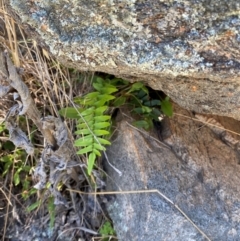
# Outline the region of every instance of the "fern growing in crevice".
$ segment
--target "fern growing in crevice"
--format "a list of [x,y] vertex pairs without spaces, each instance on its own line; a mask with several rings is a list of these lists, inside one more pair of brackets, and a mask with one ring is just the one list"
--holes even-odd
[[151,98],[147,87],[145,87],[143,83],[139,82],[135,83],[130,83],[124,80],[116,78],[110,79],[103,79],[99,77],[94,77],[93,84],[94,91],[85,95],[82,97],[76,97],[74,101],[76,105],[80,106],[78,109],[70,107],[60,110],[60,114],[65,117],[77,119],[77,129],[75,133],[78,137],[75,141],[75,146],[82,148],[76,153],[81,154],[88,154],[88,174],[91,174],[97,156],[101,156],[101,152],[106,150],[104,146],[112,144],[104,137],[110,134],[109,131],[111,123],[111,116],[106,113],[110,106],[117,108],[126,105],[130,107],[131,111],[138,115],[138,120],[133,123],[136,126],[141,128],[150,129],[153,125],[152,120],[158,120],[158,117],[163,113],[168,116],[172,116],[172,108],[168,97],[161,101],[159,96],[155,99]]
[[[150,90],[142,82],[130,83],[124,80],[115,78],[111,82],[118,86],[118,92],[115,94],[116,98],[113,102],[114,107],[120,107],[125,104],[128,106],[132,113],[134,113],[137,120],[133,122],[133,126],[134,125],[139,128],[143,128],[147,130],[151,129],[153,126],[153,120],[159,121],[161,116],[164,115],[168,116],[172,116],[172,107],[168,96],[164,99],[159,95],[158,91]],[[155,94],[155,98],[153,98],[151,91]]]
[[[90,175],[94,165],[97,156],[101,156],[101,151],[105,151],[104,145],[110,145],[111,143],[107,140],[102,137],[109,134],[108,128],[109,130],[111,116],[106,114],[108,107],[107,103],[116,97],[111,94],[117,91],[116,87],[108,83],[104,79],[97,77],[93,83],[93,88],[96,90],[82,97],[75,98],[74,102],[82,107],[82,108],[74,111],[78,111],[80,116],[78,116],[77,125],[77,131],[75,132],[79,137],[75,142],[75,146],[82,148],[76,153],[81,154],[88,154],[88,174]],[[73,109],[71,109],[73,116],[75,114]],[[67,113],[70,110],[70,109],[67,109]],[[61,111],[64,113],[64,110]]]

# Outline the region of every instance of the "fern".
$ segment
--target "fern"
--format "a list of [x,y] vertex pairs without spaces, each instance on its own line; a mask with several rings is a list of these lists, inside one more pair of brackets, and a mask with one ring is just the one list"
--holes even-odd
[[151,129],[153,126],[153,120],[159,121],[159,117],[164,114],[167,116],[172,116],[172,107],[168,96],[163,101],[156,91],[151,90],[157,95],[157,99],[153,99],[150,94],[148,89],[142,82],[138,82],[131,84],[123,80],[119,79],[113,79],[113,83],[119,85],[119,92],[115,95],[120,95],[113,101],[114,107],[119,107],[124,104],[127,103],[131,110],[135,115],[138,120],[133,122],[134,125],[139,128],[143,128],[147,130]]
[[110,79],[103,79],[99,77],[94,77],[93,84],[94,91],[82,97],[78,97],[73,100],[79,107],[78,109],[70,107],[65,108],[60,110],[60,114],[65,117],[77,119],[77,130],[75,133],[78,137],[75,141],[75,145],[81,149],[76,153],[81,154],[88,154],[88,166],[87,170],[89,175],[91,174],[97,156],[101,156],[101,152],[106,150],[104,146],[112,144],[103,137],[110,134],[109,129],[111,122],[111,115],[106,114],[109,107],[111,104],[115,107],[120,107],[126,104],[131,106],[131,110],[140,117],[140,120],[134,122],[133,124],[138,127],[149,129],[153,126],[152,119],[158,120],[158,117],[162,114],[161,111],[168,116],[172,116],[172,108],[168,96],[165,100],[153,99],[150,97],[148,88],[145,87],[143,83],[139,82],[132,84],[124,80],[116,78]]
[[93,86],[96,91],[92,92],[88,94],[83,97],[75,99],[75,103],[79,104],[84,110],[80,110],[80,114],[81,118],[78,119],[77,124],[77,129],[76,133],[79,137],[75,142],[75,146],[82,148],[76,153],[81,154],[88,154],[88,174],[90,175],[94,165],[97,156],[101,156],[101,151],[105,151],[104,145],[110,145],[111,143],[107,140],[102,137],[109,134],[108,128],[109,130],[111,116],[104,113],[109,109],[107,103],[115,98],[112,94],[117,91],[116,87],[108,83],[103,79],[98,77],[93,81]]

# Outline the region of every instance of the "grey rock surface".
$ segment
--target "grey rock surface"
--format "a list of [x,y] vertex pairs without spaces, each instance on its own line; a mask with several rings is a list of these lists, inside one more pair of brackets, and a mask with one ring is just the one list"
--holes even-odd
[[[168,198],[184,212],[205,234],[209,239],[205,237],[171,204],[158,193],[117,194],[109,198],[108,211],[114,223],[120,241],[158,241],[162,240],[171,241],[202,241],[206,240],[219,241],[239,241],[240,233],[240,189],[239,185],[240,175],[240,158],[238,150],[222,141],[222,136],[218,135],[207,126],[196,120],[192,114],[175,105],[174,118],[163,120],[161,134],[166,146],[153,139],[154,134],[143,134],[128,124],[132,120],[126,120],[126,117],[118,122],[117,132],[107,153],[111,163],[124,174],[120,177],[106,162],[106,168],[108,176],[107,185],[107,190],[129,191],[134,190],[149,190],[156,189]],[[240,126],[238,122],[230,118],[213,117],[217,122],[233,131],[240,133]],[[239,142],[239,137],[231,134],[236,143]]]
[[178,0],[174,1],[160,0],[127,0],[123,1],[115,0],[56,0],[52,1],[42,0],[33,1],[19,0],[6,0],[8,7],[19,22],[23,23],[27,30],[44,45],[48,46],[50,52],[60,60],[63,64],[77,68],[81,70],[100,71],[116,75],[132,81],[141,80],[145,81],[153,88],[162,90],[177,103],[187,109],[199,112],[229,116],[240,120],[239,107],[240,91],[240,2],[235,0]]

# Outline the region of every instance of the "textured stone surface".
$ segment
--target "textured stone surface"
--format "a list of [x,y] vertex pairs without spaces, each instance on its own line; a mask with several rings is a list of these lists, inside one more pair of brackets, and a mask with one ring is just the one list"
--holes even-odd
[[[119,121],[117,134],[114,139],[113,144],[108,151],[109,161],[123,173],[121,177],[110,167],[106,164],[107,172],[109,176],[107,190],[132,190],[157,189],[165,195],[174,203],[180,207],[201,230],[212,240],[222,240],[235,241],[239,240],[240,230],[240,189],[239,184],[240,176],[239,153],[222,141],[220,136],[216,134],[208,127],[192,119],[193,115],[185,110],[175,106],[175,114],[182,114],[187,117],[175,116],[171,119],[163,121],[161,136],[169,148],[164,147],[149,137],[149,134],[145,135],[129,126],[125,120]],[[157,241],[161,240],[174,241],[201,241],[206,240],[177,209],[156,193],[132,194],[116,195],[110,199],[108,209],[118,234],[119,240],[144,241]],[[240,123],[230,118],[214,118],[224,126],[240,133]],[[231,135],[237,142],[238,136]]]
[[49,48],[50,52],[66,65],[75,67],[82,70],[100,71],[117,75],[130,80],[144,80],[153,88],[162,90],[176,102],[185,108],[199,112],[209,113],[230,116],[240,120],[239,108],[240,72],[240,2],[235,0],[178,0],[174,1],[160,0],[127,0],[123,1],[113,0],[58,0],[52,1],[40,0],[36,1],[24,0],[6,0],[10,7],[33,36],[37,37],[42,44],[46,44]]

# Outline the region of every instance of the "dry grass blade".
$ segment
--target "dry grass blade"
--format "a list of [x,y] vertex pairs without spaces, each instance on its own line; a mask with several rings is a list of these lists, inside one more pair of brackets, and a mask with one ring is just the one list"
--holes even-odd
[[202,123],[209,126],[215,127],[219,129],[223,130],[236,135],[240,136],[240,133],[238,133],[234,131],[232,131],[223,127],[207,122],[200,120],[196,118],[194,118],[184,115],[178,113],[174,113],[174,115],[189,119],[193,120],[194,121]]
[[0,186],[0,190],[3,194],[10,205],[12,206],[12,205],[11,201],[7,195]]
[[4,15],[4,20],[7,34],[7,38],[9,46],[9,48],[13,56],[13,61],[15,65],[15,66],[20,67],[20,62],[18,48],[18,42],[16,30],[16,24],[13,18],[11,17],[10,17],[5,8],[5,4],[4,1],[1,1],[2,10]]

